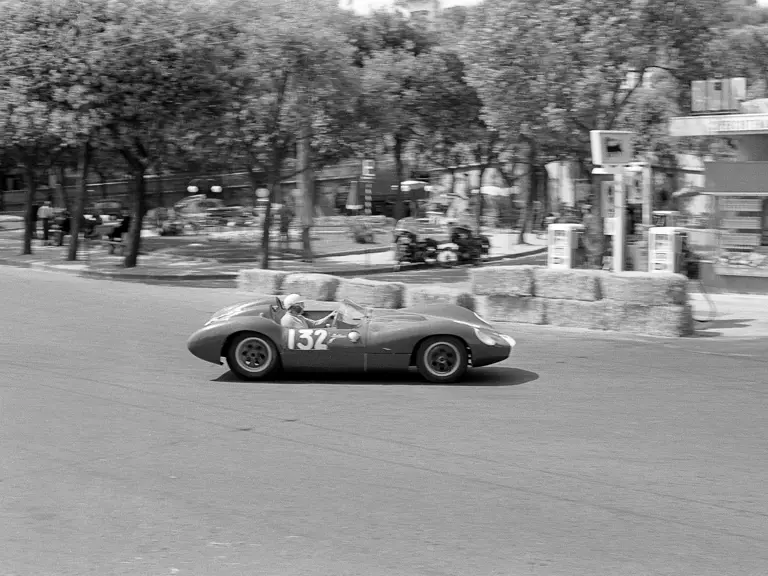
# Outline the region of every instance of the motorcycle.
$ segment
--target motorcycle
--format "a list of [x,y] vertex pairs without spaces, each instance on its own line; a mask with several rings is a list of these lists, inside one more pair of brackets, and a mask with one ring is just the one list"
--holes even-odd
[[397,222],[394,232],[395,269],[399,270],[402,263],[425,263],[429,265],[437,264],[440,250],[438,239],[442,231],[424,219],[405,218]]
[[490,252],[490,241],[487,236],[479,234],[475,234],[473,230],[466,226],[455,226],[451,229],[450,236],[450,242],[438,246],[438,263],[444,267],[451,267],[460,264],[470,263],[475,266],[479,266],[482,262],[484,258],[487,258]]

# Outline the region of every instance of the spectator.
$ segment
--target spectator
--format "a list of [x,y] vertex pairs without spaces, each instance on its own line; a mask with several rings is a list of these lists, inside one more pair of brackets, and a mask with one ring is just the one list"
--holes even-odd
[[50,201],[45,201],[43,205],[38,209],[37,218],[42,221],[43,235],[43,241],[45,245],[49,245],[49,236],[51,224],[51,221],[54,215],[54,212]]

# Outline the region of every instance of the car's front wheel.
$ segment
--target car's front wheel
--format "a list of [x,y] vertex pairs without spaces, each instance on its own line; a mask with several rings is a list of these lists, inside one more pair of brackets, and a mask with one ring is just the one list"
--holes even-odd
[[227,362],[232,372],[241,379],[250,381],[263,380],[276,370],[279,360],[277,349],[271,339],[261,334],[252,332],[244,332],[234,337],[229,344],[226,351]]
[[452,383],[460,381],[468,369],[468,354],[464,345],[459,339],[449,336],[437,336],[428,339],[419,346],[416,359],[419,372],[426,380],[435,383]]

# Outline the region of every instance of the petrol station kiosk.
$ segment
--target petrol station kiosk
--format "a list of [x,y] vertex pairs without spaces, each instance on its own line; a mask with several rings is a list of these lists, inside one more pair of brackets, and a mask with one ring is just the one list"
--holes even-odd
[[692,88],[692,116],[672,118],[669,127],[670,135],[680,137],[711,137],[728,138],[737,150],[736,161],[705,162],[705,194],[714,197],[715,255],[710,261],[701,263],[701,276],[705,286],[735,292],[768,294],[768,99],[746,100],[746,80],[741,78],[694,81]]

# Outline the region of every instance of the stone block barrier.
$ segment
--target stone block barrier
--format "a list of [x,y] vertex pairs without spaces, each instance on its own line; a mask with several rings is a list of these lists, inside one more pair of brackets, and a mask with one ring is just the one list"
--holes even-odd
[[279,271],[259,269],[240,270],[237,280],[238,288],[245,291],[254,292],[261,294],[278,294],[282,293],[283,282],[288,273]]
[[357,278],[343,279],[332,275],[293,273],[265,270],[244,270],[239,273],[238,286],[242,290],[262,295],[298,293],[308,300],[330,301],[348,298],[364,306],[395,309],[426,304],[455,304],[477,312],[481,316],[492,322],[509,322],[634,333],[639,335],[686,336],[694,332],[694,324],[691,307],[688,302],[687,278],[681,274],[632,272],[617,273],[588,270],[556,270],[535,266],[507,266],[471,269],[471,287],[458,287],[438,285],[414,285]]
[[289,274],[284,278],[281,293],[286,294],[296,293],[308,300],[327,301],[332,301],[336,299],[336,295],[337,289],[340,283],[340,278],[331,275],[311,273],[296,273]]
[[454,288],[450,286],[420,285],[406,285],[404,306],[409,307],[421,305],[446,304],[451,304],[461,306],[476,312],[476,298],[474,294],[465,290]]
[[407,286],[403,283],[376,281],[359,278],[341,279],[337,289],[336,300],[342,300],[347,298],[361,305],[381,308],[396,309],[404,307],[404,295]]

